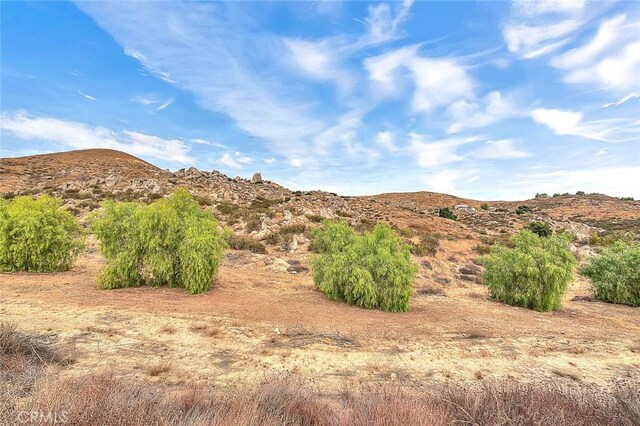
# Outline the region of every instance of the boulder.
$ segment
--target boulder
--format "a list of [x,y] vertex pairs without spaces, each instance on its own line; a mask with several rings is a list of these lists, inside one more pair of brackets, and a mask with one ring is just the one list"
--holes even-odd
[[255,183],[262,183],[262,178],[260,173],[255,173],[252,178],[252,182]]

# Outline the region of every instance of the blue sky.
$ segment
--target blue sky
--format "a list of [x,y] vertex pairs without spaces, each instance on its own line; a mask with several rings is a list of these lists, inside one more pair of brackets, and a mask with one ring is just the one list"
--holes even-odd
[[601,192],[619,196],[640,196],[640,2],[542,1],[500,2],[213,2],[1,2],[1,155],[5,157],[96,147],[120,149],[172,170],[191,166],[249,178],[254,172],[293,189],[322,189],[346,195],[428,190],[482,199],[522,199],[539,192]]

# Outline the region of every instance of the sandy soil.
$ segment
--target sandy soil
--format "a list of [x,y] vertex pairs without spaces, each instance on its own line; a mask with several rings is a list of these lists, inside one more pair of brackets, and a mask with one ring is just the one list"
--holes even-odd
[[[278,272],[269,267],[240,261],[240,253],[228,253],[215,287],[206,295],[189,296],[179,289],[145,287],[115,290],[97,290],[96,277],[104,263],[99,254],[91,250],[81,257],[72,271],[53,274],[0,274],[0,317],[19,323],[24,328],[58,334],[60,342],[72,345],[76,363],[59,374],[72,375],[107,368],[124,377],[155,380],[171,385],[198,381],[225,386],[246,382],[273,372],[298,372],[316,381],[325,389],[337,391],[346,383],[371,383],[381,381],[395,381],[418,387],[445,381],[475,383],[485,380],[509,378],[529,382],[548,381],[613,386],[620,383],[640,383],[640,311],[634,308],[589,301],[586,282],[574,282],[561,312],[539,313],[488,300],[485,287],[477,284],[454,284],[443,287],[445,295],[431,296],[414,295],[409,313],[399,314],[371,311],[330,301],[314,289],[311,274]],[[166,371],[152,377],[149,371],[155,365]],[[416,288],[430,283],[419,277]]]

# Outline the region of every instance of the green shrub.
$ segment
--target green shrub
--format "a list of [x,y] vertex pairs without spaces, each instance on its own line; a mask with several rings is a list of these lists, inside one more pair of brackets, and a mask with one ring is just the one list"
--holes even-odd
[[14,197],[11,201],[0,200],[0,271],[7,271],[47,272],[64,271],[70,269],[73,263],[83,246],[83,232],[76,218],[68,211],[61,207],[61,200],[44,195],[34,200],[29,196]]
[[536,199],[541,198],[548,198],[548,194],[546,193],[536,193],[535,197]]
[[619,241],[630,243],[633,241],[633,236],[630,232],[616,231],[605,232],[601,237],[597,232],[592,232],[589,237],[589,244],[593,246],[609,246]]
[[566,234],[561,233],[542,239],[528,230],[524,230],[512,237],[513,248],[500,245],[493,246],[489,255],[482,258],[482,263],[485,268],[483,275],[483,282],[488,285],[491,297],[511,305],[524,307],[540,311],[548,311],[560,309],[562,299],[571,280],[576,261],[568,249],[570,237]]
[[490,207],[488,203],[482,203],[480,207],[482,208],[480,209],[487,211],[485,210],[489,210],[489,206]]
[[379,224],[373,230],[362,235],[357,235],[352,228],[342,223],[328,222],[323,230],[316,233],[316,240],[324,252],[312,262],[314,281],[317,288],[325,293],[329,298],[370,309],[376,308],[392,312],[408,311],[409,305],[409,298],[412,292],[412,285],[417,269],[416,265],[411,262],[409,248],[387,224]]
[[356,233],[353,228],[343,221],[325,221],[322,227],[314,229],[312,232],[311,242],[309,246],[309,250],[318,253],[326,253],[338,251],[342,247],[350,244],[356,239]]
[[622,241],[617,241],[607,248],[602,250],[601,254],[590,259],[588,263],[581,268],[581,273],[591,280],[596,299],[606,302],[623,304],[640,307],[640,243],[630,243]]
[[527,213],[532,213],[532,209],[529,206],[523,205],[517,207],[516,212],[517,215],[521,215]]
[[102,211],[93,213],[90,219],[90,225],[99,240],[101,251],[107,260],[107,265],[99,277],[99,282],[102,288],[123,288],[142,285],[184,287],[188,293],[193,294],[206,292],[217,274],[226,245],[223,233],[219,230],[217,221],[211,213],[202,210],[198,204],[186,190],[178,189],[172,195],[147,205],[135,202],[117,203],[110,201],[104,202]]
[[248,236],[233,234],[229,234],[227,238],[227,242],[230,248],[236,250],[247,250],[253,253],[264,254],[266,253],[266,246],[262,243]]
[[541,237],[546,237],[551,236],[553,232],[550,227],[548,223],[541,221],[533,221],[526,225],[525,229],[526,229]]
[[447,207],[443,208],[440,208],[438,213],[439,217],[441,217],[452,220],[457,220],[457,216]]

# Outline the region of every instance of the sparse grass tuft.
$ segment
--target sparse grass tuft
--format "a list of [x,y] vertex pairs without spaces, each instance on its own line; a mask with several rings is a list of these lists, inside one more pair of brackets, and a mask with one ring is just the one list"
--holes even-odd
[[171,370],[171,365],[166,361],[161,361],[150,366],[146,369],[146,373],[150,376],[155,377],[167,372]]

